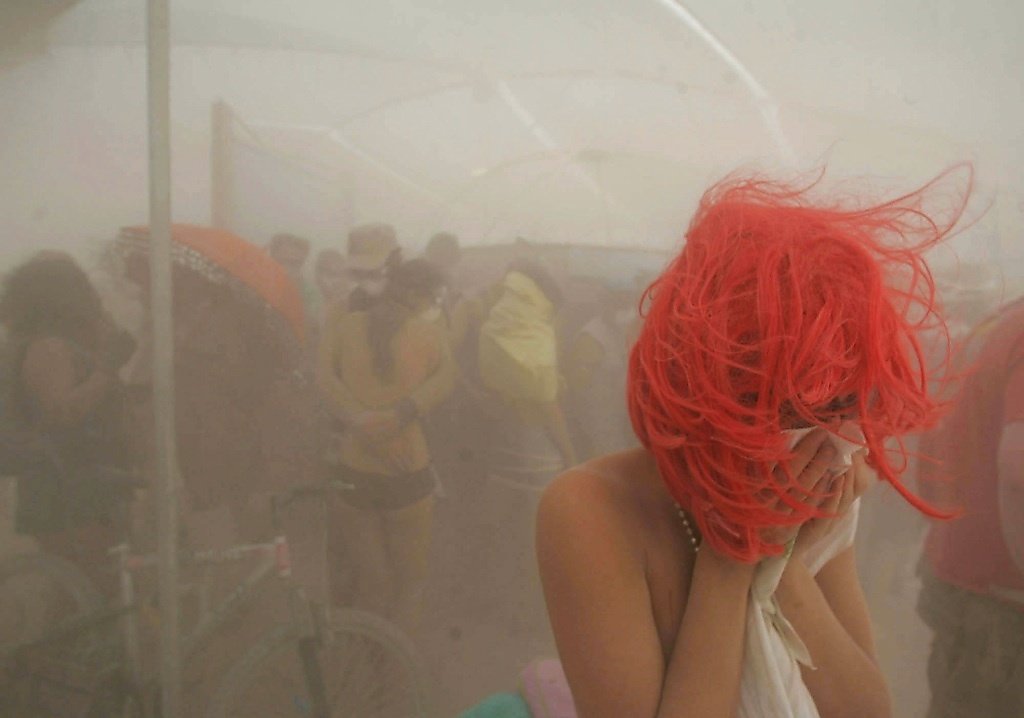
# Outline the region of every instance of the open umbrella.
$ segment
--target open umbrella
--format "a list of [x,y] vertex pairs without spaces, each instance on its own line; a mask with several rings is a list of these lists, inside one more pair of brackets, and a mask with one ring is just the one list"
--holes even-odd
[[[229,231],[195,225],[175,224],[172,228],[172,260],[176,266],[198,273],[214,283],[227,285],[237,291],[241,299],[260,302],[283,319],[300,342],[304,342],[305,328],[305,314],[301,295],[284,269],[263,248],[248,241]],[[124,227],[118,237],[119,250],[127,258],[148,253],[149,230],[146,226]]]

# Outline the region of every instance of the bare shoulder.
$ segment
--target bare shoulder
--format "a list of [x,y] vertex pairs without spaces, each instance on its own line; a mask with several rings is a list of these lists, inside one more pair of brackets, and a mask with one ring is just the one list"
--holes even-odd
[[655,597],[661,584],[650,582],[649,560],[664,510],[651,477],[654,462],[641,450],[599,458],[564,473],[550,484],[541,500],[537,524],[538,561],[551,626],[577,709],[580,716],[632,716],[656,714],[666,661]]
[[[571,533],[575,535],[606,534],[614,527],[614,536],[625,541],[638,538],[653,512],[660,512],[659,502],[664,501],[664,496],[652,480],[658,478],[648,453],[639,449],[598,458],[566,471],[551,482],[542,496],[537,517],[538,541]],[[603,544],[610,539],[602,539]]]

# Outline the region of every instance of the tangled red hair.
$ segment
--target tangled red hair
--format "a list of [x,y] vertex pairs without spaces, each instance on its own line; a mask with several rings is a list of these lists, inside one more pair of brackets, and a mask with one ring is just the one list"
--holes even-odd
[[[645,324],[629,358],[628,400],[634,430],[654,457],[671,497],[693,514],[706,540],[717,550],[740,560],[753,561],[782,549],[762,539],[762,529],[799,523],[820,514],[791,475],[780,479],[772,468],[792,458],[783,433],[788,419],[822,427],[853,410],[863,431],[871,465],[915,507],[930,516],[943,515],[910,492],[898,479],[908,463],[902,436],[934,425],[944,406],[929,393],[929,371],[918,336],[928,326],[948,335],[938,310],[935,285],[923,254],[951,233],[964,212],[973,179],[969,166],[967,187],[940,220],[925,210],[925,201],[961,167],[949,170],[914,192],[864,209],[811,201],[809,194],[818,182],[800,188],[761,178],[730,178],[707,190],[689,227],[684,249],[647,291]],[[777,499],[791,507],[792,514],[774,508]],[[886,450],[888,439],[895,438],[898,450]]]

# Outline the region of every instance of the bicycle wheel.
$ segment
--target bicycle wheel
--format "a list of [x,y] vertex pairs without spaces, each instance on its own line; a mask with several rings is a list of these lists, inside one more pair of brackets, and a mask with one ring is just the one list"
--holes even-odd
[[91,581],[74,565],[60,558],[42,553],[16,556],[0,562],[0,647],[29,644],[42,637],[56,626],[99,610],[103,603],[102,597]]
[[[318,656],[327,693],[326,700],[331,718],[421,718],[428,715],[426,684],[412,644],[394,625],[375,615],[360,611],[345,609],[332,612]],[[210,705],[207,718],[309,716],[313,713],[292,626],[283,625],[271,631],[231,668]]]
[[41,553],[13,557],[0,562],[0,663],[4,664],[4,685],[0,687],[0,710],[11,709],[13,715],[79,715],[90,700],[90,694],[96,674],[106,670],[116,659],[116,637],[109,625],[79,628],[64,634],[62,629],[80,620],[84,622],[102,610],[103,598],[89,579],[75,565],[56,557]]

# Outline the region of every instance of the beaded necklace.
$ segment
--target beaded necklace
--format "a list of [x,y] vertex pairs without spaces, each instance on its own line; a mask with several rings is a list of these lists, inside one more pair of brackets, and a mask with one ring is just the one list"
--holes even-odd
[[701,544],[687,517],[686,513],[676,502],[675,506],[678,514],[685,528],[692,546],[695,554],[699,551]]

